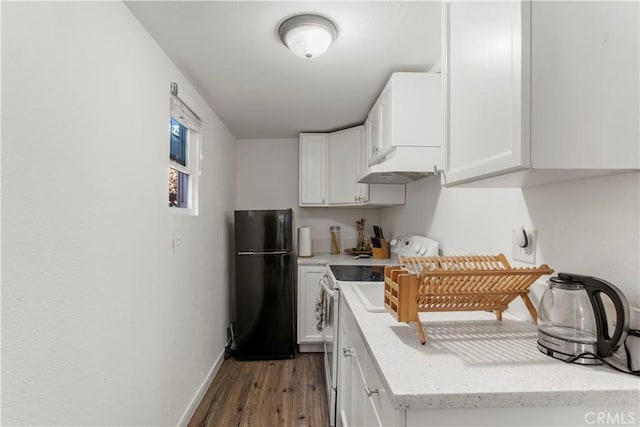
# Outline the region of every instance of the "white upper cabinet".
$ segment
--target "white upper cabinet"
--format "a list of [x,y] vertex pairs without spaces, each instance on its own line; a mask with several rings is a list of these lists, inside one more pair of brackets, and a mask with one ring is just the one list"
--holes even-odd
[[637,1],[595,2],[535,2],[531,5],[535,36],[532,40],[532,127],[533,131],[532,162],[536,168],[594,168],[625,169],[640,168],[640,5]]
[[446,95],[446,180],[449,185],[463,183],[478,186],[524,186],[640,169],[639,91],[639,6],[637,2],[519,2],[503,1],[493,2],[449,1],[443,9],[443,73]]
[[328,134],[300,134],[299,159],[299,202],[300,206],[325,206],[327,202],[327,152]]
[[367,117],[368,145],[367,168],[359,179],[360,182],[372,184],[402,184],[434,174],[434,170],[443,168],[443,155],[444,131],[442,105],[442,82],[440,73],[410,72],[397,72],[392,75],[374,104]]
[[368,167],[369,159],[373,159],[377,158],[379,152],[382,147],[382,99],[378,98],[368,115],[366,125],[367,123],[368,139],[368,147],[366,159],[366,163]]
[[529,164],[529,141],[528,132],[522,132],[522,125],[527,123],[529,99],[527,90],[522,90],[529,82],[521,82],[523,71],[522,57],[528,58],[527,45],[522,43],[520,36],[527,12],[521,10],[526,5],[518,2],[461,2],[453,1],[449,3],[447,80],[448,98],[448,159],[447,178],[450,183],[464,176],[479,176],[498,171],[522,167]]
[[370,112],[368,116],[371,126],[369,166],[379,163],[388,154],[397,147],[437,147],[441,147],[443,142],[441,119],[441,77],[439,73],[408,72],[393,73]]
[[324,206],[385,206],[405,204],[405,185],[375,185],[363,184],[356,182],[367,166],[364,158],[367,150],[367,128],[363,125],[352,128],[327,134],[304,133],[300,134],[299,191],[299,205],[303,207]]
[[362,170],[362,164],[364,133],[364,126],[359,126],[354,128],[331,133],[329,136],[328,167],[329,165],[328,186],[328,196],[329,204],[352,204],[365,201],[368,197],[368,185],[358,183],[357,180],[361,174]]

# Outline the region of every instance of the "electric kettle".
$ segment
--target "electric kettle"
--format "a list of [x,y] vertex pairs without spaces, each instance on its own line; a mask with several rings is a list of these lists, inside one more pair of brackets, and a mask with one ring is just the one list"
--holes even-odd
[[[626,298],[619,289],[610,283],[598,278],[564,273],[559,273],[557,277],[550,278],[540,303],[538,322],[538,350],[552,357],[579,364],[602,364],[601,359],[609,357],[624,341],[629,329],[629,306]],[[609,297],[615,309],[615,327],[612,334],[609,330],[609,322],[602,299],[602,293]]]

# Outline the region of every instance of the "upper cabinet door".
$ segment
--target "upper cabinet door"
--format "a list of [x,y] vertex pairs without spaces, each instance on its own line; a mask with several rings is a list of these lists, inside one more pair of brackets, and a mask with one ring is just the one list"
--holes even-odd
[[370,159],[374,159],[378,157],[378,154],[382,147],[382,97],[379,97],[368,115],[367,120],[369,122],[368,129],[368,150],[367,163]]
[[368,185],[357,183],[358,179],[362,173],[362,147],[365,142],[364,137],[363,126],[356,127],[329,134],[329,140],[328,163],[329,164],[328,189],[328,199],[330,204],[356,204],[364,201],[363,194],[366,192]]
[[446,174],[449,183],[459,182],[530,166],[529,97],[529,41],[530,3],[513,1],[484,2],[464,1],[452,1],[445,4],[443,12],[444,23],[443,28],[443,73],[446,82],[447,116],[446,136],[447,154]]
[[634,169],[640,166],[640,3],[636,1],[534,1],[532,5],[532,79],[532,166],[536,168],[607,169]]
[[[368,171],[369,168],[368,163],[371,141],[371,121],[368,116],[362,128],[362,139],[360,147],[360,159],[358,177],[365,175]],[[360,196],[363,202],[369,202],[370,187],[372,186],[363,183],[360,187]]]
[[299,160],[299,207],[323,207],[334,206],[338,207],[361,206],[385,206],[400,205],[405,203],[405,185],[399,185],[361,184],[356,181],[369,170],[365,159],[368,143],[365,125],[328,134],[306,133],[300,133]]
[[299,161],[299,206],[325,206],[327,203],[327,191],[326,187],[327,175],[327,154],[328,136],[325,134],[300,134]]
[[467,184],[474,186],[522,187],[623,172],[640,169],[640,79],[640,3],[620,1],[506,1],[486,2],[450,0],[443,8],[443,73],[447,97],[446,113],[447,147],[446,179],[448,185]]

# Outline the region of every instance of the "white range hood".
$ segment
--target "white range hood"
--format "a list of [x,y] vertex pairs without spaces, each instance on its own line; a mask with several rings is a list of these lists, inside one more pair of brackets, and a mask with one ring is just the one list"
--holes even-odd
[[443,165],[442,158],[442,147],[416,146],[394,146],[389,148],[388,152],[379,157],[379,163],[370,166],[368,172],[357,180],[361,183],[378,184],[405,184],[429,176],[435,175],[439,165]]

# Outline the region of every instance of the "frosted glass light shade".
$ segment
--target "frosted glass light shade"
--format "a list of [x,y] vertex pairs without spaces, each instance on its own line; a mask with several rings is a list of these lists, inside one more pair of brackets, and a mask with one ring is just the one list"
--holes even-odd
[[302,26],[290,29],[284,37],[285,44],[297,55],[302,57],[311,58],[319,55],[325,52],[329,47],[332,41],[332,37],[325,29],[312,26]]
[[299,15],[288,19],[283,22],[278,29],[278,33],[281,40],[292,52],[301,57],[310,59],[320,55],[327,50],[337,35],[337,31],[335,26],[332,22],[325,18],[317,15]]

